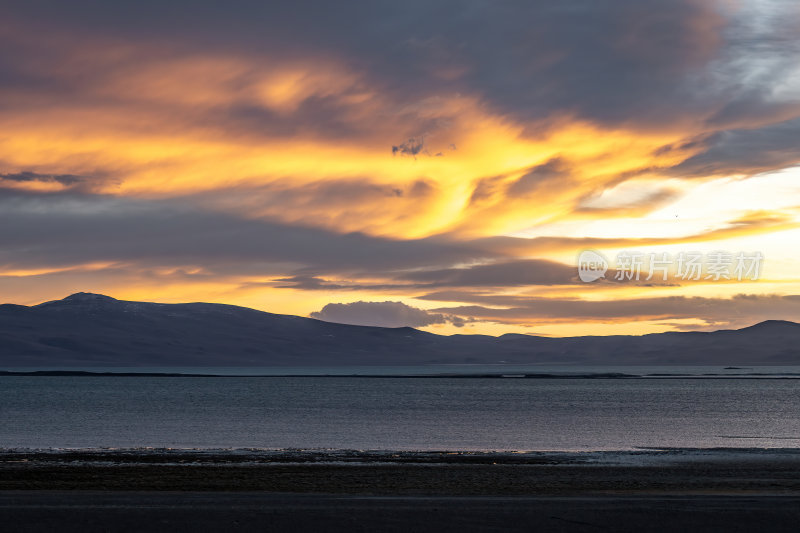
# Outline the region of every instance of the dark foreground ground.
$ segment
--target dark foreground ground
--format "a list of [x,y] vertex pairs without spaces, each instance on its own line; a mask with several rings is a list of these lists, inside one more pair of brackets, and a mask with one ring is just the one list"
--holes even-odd
[[138,532],[165,531],[331,531],[335,532],[416,531],[462,532],[467,531],[555,531],[578,532],[601,531],[639,532],[656,531],[717,531],[721,532],[784,531],[796,532],[800,518],[800,496],[679,496],[611,495],[559,497],[533,496],[460,496],[376,496],[255,493],[247,492],[11,491],[0,493],[0,515],[6,531],[53,531],[78,532],[107,531]]
[[301,452],[297,451],[228,453],[164,451],[0,452],[0,531],[553,531],[797,531],[800,520],[800,450],[680,450],[579,454]]

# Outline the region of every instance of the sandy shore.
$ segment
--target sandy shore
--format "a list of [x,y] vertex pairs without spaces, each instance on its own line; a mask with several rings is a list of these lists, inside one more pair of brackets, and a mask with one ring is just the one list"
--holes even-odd
[[537,530],[568,531],[750,531],[755,530],[794,531],[800,520],[800,450],[657,450],[581,453],[525,453],[435,452],[140,450],[0,451],[0,521],[19,525],[18,531],[186,531],[205,530],[394,531]]
[[0,490],[121,490],[264,491],[268,492],[386,495],[574,495],[597,494],[800,494],[800,449],[766,450],[745,449],[683,450],[577,453],[538,452],[534,453],[476,452],[388,452],[283,450],[279,451],[150,450],[0,451]]

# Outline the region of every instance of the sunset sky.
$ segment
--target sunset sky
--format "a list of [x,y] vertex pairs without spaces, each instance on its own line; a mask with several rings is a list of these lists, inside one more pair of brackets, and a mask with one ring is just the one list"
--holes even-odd
[[[737,328],[768,319],[800,320],[800,4],[796,0],[366,1],[115,2],[34,0],[0,5],[0,302],[34,304],[86,290],[128,300],[229,303],[274,312],[368,325],[411,326],[442,334],[518,332],[553,336]],[[629,253],[762,254],[758,279],[682,279],[673,267],[666,278],[616,279],[615,257]],[[598,251],[613,263],[605,278],[587,284],[578,278],[577,257],[586,249]]]

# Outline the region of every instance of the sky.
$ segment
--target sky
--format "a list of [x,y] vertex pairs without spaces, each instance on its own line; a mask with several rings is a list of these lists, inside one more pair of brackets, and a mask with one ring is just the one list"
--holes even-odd
[[[608,335],[742,327],[767,319],[800,320],[800,4],[793,0],[348,1],[128,2],[3,1],[0,12],[0,301],[31,305],[86,290],[128,300],[167,302],[218,302],[345,323],[414,327],[442,334]],[[594,281],[583,281],[577,268],[587,252],[603,259]],[[701,268],[698,276],[686,276],[689,257]]]

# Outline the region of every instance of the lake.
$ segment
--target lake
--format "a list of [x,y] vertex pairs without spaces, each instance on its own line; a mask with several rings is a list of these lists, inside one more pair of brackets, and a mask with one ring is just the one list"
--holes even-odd
[[221,448],[401,450],[626,450],[641,447],[800,447],[800,380],[730,378],[702,379],[681,377],[613,379],[559,378],[513,379],[457,377],[233,377],[36,377],[0,376],[0,448],[81,448],[126,447]]

